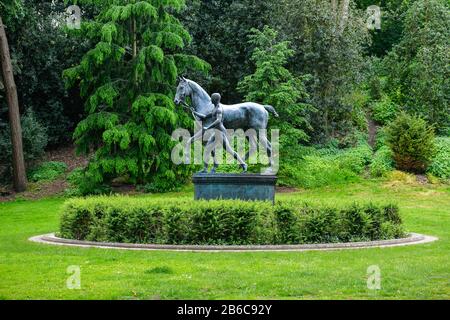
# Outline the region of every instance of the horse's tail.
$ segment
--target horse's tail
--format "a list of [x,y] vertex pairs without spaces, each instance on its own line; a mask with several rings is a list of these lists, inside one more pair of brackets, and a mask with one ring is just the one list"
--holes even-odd
[[274,107],[269,105],[264,105],[264,108],[270,113],[272,113],[277,119],[279,116],[279,115],[276,111]]

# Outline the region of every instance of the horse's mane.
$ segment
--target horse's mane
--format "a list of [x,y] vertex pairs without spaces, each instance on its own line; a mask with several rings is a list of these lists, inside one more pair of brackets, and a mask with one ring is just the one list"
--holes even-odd
[[211,100],[210,96],[209,95],[199,84],[192,80],[186,79],[191,87],[192,88],[200,95],[205,99]]

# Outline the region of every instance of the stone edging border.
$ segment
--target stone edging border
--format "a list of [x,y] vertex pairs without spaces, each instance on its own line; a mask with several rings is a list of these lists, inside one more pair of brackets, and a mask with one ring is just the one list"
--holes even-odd
[[323,244],[293,245],[263,245],[257,246],[253,245],[249,246],[208,246],[186,245],[165,245],[108,243],[84,241],[64,239],[56,237],[55,234],[50,234],[32,237],[29,240],[36,243],[76,247],[124,250],[151,251],[167,251],[190,252],[291,252],[314,251],[327,251],[370,248],[383,248],[414,245],[429,243],[440,240],[436,237],[411,233],[408,238],[367,242]]

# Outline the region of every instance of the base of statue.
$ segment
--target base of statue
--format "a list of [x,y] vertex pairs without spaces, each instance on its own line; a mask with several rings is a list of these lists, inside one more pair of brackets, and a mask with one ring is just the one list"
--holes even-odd
[[221,199],[226,200],[230,199],[237,200],[243,200],[250,201],[255,200],[275,202],[275,186],[277,181],[277,177],[273,175],[245,174],[197,174],[193,176],[193,181],[195,188],[195,200],[216,200]]

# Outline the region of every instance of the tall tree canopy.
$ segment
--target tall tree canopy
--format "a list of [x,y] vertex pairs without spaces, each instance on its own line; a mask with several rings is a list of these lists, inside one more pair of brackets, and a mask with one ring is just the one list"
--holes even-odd
[[366,26],[365,12],[361,12],[354,8],[354,3],[347,0],[279,0],[277,8],[278,26],[286,39],[291,41],[296,54],[291,60],[291,66],[296,74],[311,74],[313,78],[308,87],[311,97],[311,104],[320,111],[315,113],[312,124],[314,128],[313,139],[319,142],[325,141],[332,137],[339,137],[351,132],[354,125],[356,111],[351,104],[344,103],[343,98],[364,78],[363,69],[366,62],[364,58],[364,48],[370,40]]
[[[9,18],[7,26],[9,33],[8,35],[18,91],[18,96],[22,114],[26,111],[33,111],[36,118],[47,130],[50,145],[54,147],[70,141],[70,133],[81,118],[83,111],[77,90],[67,91],[64,86],[62,75],[63,70],[78,61],[86,50],[87,43],[86,39],[68,37],[65,27],[65,20],[62,14],[65,10],[64,0],[23,0],[21,13]],[[6,104],[0,100],[0,130],[7,121]]]
[[233,103],[241,102],[242,96],[236,89],[238,82],[246,75],[252,72],[253,64],[250,58],[252,53],[253,45],[246,42],[252,28],[261,29],[270,22],[273,13],[271,9],[276,3],[272,0],[187,0],[188,5],[185,11],[179,15],[193,37],[192,45],[189,49],[194,54],[207,61],[212,65],[211,76],[206,81],[211,92],[221,92],[224,102]]
[[245,94],[245,98],[249,101],[255,101],[274,106],[280,115],[279,119],[275,119],[275,127],[281,130],[282,146],[296,145],[309,139],[306,133],[310,128],[308,119],[311,110],[311,106],[305,103],[309,97],[307,93],[303,82],[304,78],[295,76],[288,70],[285,67],[289,58],[294,55],[294,51],[289,48],[291,42],[277,40],[277,32],[266,25],[262,31],[253,28],[249,43],[255,47],[251,59],[256,64],[256,69],[254,73],[245,77],[239,84],[239,90]]
[[438,133],[448,133],[450,129],[450,110],[449,106],[450,86],[450,50],[450,13],[448,5],[442,0],[418,0],[409,8],[405,19],[403,35],[399,44],[395,46],[386,58],[386,75],[388,79],[386,88],[392,100],[404,110],[410,113],[417,113],[426,119],[431,124],[435,124]]
[[175,166],[171,160],[171,150],[174,145],[170,135],[178,126],[185,127],[192,125],[191,121],[185,113],[176,109],[173,102],[173,97],[177,76],[188,68],[207,72],[209,66],[197,57],[179,53],[192,38],[172,13],[182,9],[185,4],[182,0],[87,0],[80,3],[95,3],[101,10],[95,20],[82,24],[82,32],[97,44],[83,58],[80,64],[64,71],[69,85],[79,82],[82,95],[87,97],[86,110],[88,114],[87,118],[79,123],[74,135],[79,150],[87,152],[91,148],[96,150],[95,155],[88,166],[85,178],[95,184],[100,184],[120,176],[129,176],[132,183],[152,183],[161,191],[166,190],[183,181],[189,168]]
[[392,48],[395,45],[399,42],[402,35],[405,16],[406,12],[415,0],[355,0],[357,7],[362,10],[366,10],[370,6],[375,5],[380,7],[381,13],[381,29],[374,29],[370,31],[373,41],[368,47],[368,54],[382,57],[386,55]]

